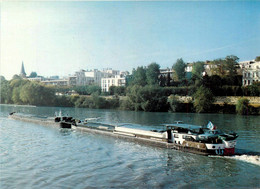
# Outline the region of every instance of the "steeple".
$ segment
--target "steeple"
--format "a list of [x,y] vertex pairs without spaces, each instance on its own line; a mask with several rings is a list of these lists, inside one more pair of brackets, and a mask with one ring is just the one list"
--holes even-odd
[[22,64],[21,71],[19,76],[23,78],[27,77],[26,76],[26,75],[24,67],[24,63],[22,61]]

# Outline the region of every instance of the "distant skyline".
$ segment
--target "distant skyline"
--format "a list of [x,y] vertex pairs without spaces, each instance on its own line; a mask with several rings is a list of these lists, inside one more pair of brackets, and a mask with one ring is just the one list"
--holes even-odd
[[33,71],[45,77],[54,75],[65,76],[71,74],[81,69],[95,69],[112,68],[116,70],[129,71],[140,66],[146,66],[154,61],[163,68],[170,67],[181,57],[186,62],[212,60],[230,55],[235,55],[239,57],[240,61],[251,60],[260,55],[260,1],[190,1],[166,1],[141,1],[118,1],[91,2],[87,1],[64,1],[60,2],[56,1],[28,1],[20,2],[9,2],[1,2],[1,18],[0,33],[1,57],[0,74],[7,79],[11,79],[13,75],[20,73],[22,62],[24,62],[25,70],[28,76]]

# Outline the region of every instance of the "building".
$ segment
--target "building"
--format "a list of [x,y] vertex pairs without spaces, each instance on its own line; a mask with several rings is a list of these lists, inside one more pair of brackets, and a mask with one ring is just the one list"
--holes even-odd
[[28,77],[27,79],[31,81],[41,81],[39,82],[44,81],[44,77],[40,76],[36,76],[38,77],[34,77],[32,78]]
[[100,71],[96,69],[92,70],[88,70],[85,72],[86,80],[86,84],[89,85],[96,85],[101,86],[101,80],[104,76],[103,72]]
[[47,80],[41,81],[42,83],[46,85],[61,86],[65,86],[69,85],[69,80],[67,79],[60,79],[56,80]]
[[70,76],[74,78],[72,79],[76,81],[70,84],[72,85],[75,85],[80,86],[85,85],[87,84],[86,79],[85,73],[86,71],[82,69],[80,71],[76,72],[75,71],[75,76]]
[[126,84],[126,76],[125,72],[121,72],[121,74],[113,76],[113,77],[102,78],[101,81],[101,86],[102,92],[109,92],[109,88],[112,86],[125,86]]
[[173,76],[173,69],[167,67],[166,69],[160,69],[160,73],[159,77],[162,76],[166,77],[169,76],[172,78]]
[[21,70],[19,76],[23,78],[26,78],[26,75],[24,67],[24,63],[22,62]]
[[242,73],[242,82],[245,87],[247,85],[251,85],[255,82],[260,82],[260,62],[255,62],[251,61],[248,63],[241,64],[243,72]]

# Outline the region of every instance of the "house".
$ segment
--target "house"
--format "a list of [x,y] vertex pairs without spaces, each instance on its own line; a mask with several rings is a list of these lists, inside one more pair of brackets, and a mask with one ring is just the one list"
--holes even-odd
[[260,82],[260,62],[251,62],[253,61],[250,62],[246,64],[242,64],[243,71],[242,74],[243,78],[242,76],[242,82],[244,86],[251,85],[255,82]]

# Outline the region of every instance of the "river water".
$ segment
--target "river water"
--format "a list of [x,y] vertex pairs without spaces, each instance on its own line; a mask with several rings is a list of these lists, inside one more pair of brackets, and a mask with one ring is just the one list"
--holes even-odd
[[[0,188],[100,188],[241,188],[260,188],[260,118],[256,116],[247,116],[215,114],[156,113],[109,110],[101,110],[70,108],[40,107],[6,106],[1,105],[0,122]],[[131,123],[133,127],[148,129],[161,129],[163,124],[172,123],[176,120],[182,120],[186,123],[205,125],[210,120],[220,129],[227,131],[234,130],[240,135],[237,141],[237,152],[241,154],[231,157],[208,157],[167,149],[158,148],[126,141],[106,136],[50,127],[8,119],[8,114],[13,111],[42,116],[53,116],[54,112],[61,111],[74,117],[82,119],[86,118],[99,117],[101,122],[117,125]]]

